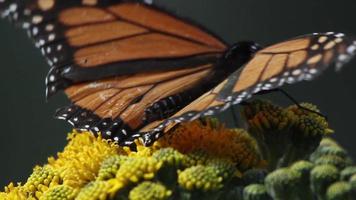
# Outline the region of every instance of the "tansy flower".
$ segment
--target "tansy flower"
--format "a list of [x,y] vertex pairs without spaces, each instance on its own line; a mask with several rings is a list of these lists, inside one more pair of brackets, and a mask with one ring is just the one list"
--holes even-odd
[[341,180],[346,181],[348,181],[352,175],[356,174],[356,166],[351,166],[347,167],[341,171],[340,176]]
[[351,185],[349,183],[345,182],[335,182],[337,183],[333,183],[327,190],[326,197],[328,200],[353,200],[355,196],[354,196]]
[[313,195],[311,190],[310,187],[310,174],[312,169],[314,168],[315,164],[305,160],[300,160],[302,161],[298,161],[290,166],[290,169],[295,171],[299,172],[301,176],[300,179],[301,182],[299,191],[302,191],[303,193],[303,198],[306,199],[313,199]]
[[184,155],[178,151],[172,148],[164,148],[158,150],[154,153],[153,153],[152,157],[158,160],[164,164],[166,165],[173,166],[178,169],[179,168],[183,165],[184,162],[187,158],[188,157]]
[[40,167],[38,166],[34,168],[33,172],[26,182],[22,188],[31,196],[35,196],[38,198],[47,190],[51,187],[58,185],[62,183],[62,181],[59,174],[56,170],[49,166]]
[[[331,133],[325,118],[324,118],[319,115],[296,106],[292,106],[285,108],[275,105],[267,101],[255,100],[243,107],[242,114],[246,120],[248,126],[248,130],[256,140],[263,159],[267,160],[269,169],[274,169],[280,167],[286,167],[298,160],[307,158],[318,146],[322,137]],[[301,104],[301,106],[313,111],[318,112],[318,109],[314,106],[310,104]]]
[[74,200],[74,199],[77,195],[78,191],[79,190],[66,185],[57,185],[59,186],[55,186],[49,189],[41,196],[39,200]]
[[229,129],[214,121],[207,120],[203,122],[198,120],[196,121],[186,123],[180,126],[169,134],[167,134],[156,143],[163,147],[171,147],[184,154],[203,152],[208,155],[214,157],[225,158],[238,165],[240,170],[245,170],[249,168],[262,165],[262,162],[258,154],[254,140],[248,135],[248,133],[241,129]]
[[25,192],[21,185],[16,186],[15,184],[11,183],[9,185],[5,187],[5,191],[0,193],[0,199],[3,200],[36,200],[35,197],[33,197],[29,196],[27,192]]
[[110,182],[114,185],[110,191],[115,192],[132,183],[138,183],[139,181],[146,180],[150,180],[154,178],[156,174],[156,173],[161,167],[163,163],[154,158],[150,157],[130,157],[124,162],[123,162],[116,174],[116,178],[109,181]]
[[102,162],[99,170],[97,179],[100,180],[107,180],[111,179],[115,177],[118,170],[123,163],[128,159],[126,156],[118,155],[114,155],[109,157]]
[[347,153],[344,149],[337,145],[320,145],[316,150],[311,156],[311,160],[314,161],[320,158],[320,157],[327,156],[336,156],[344,159],[347,157]]
[[223,177],[218,173],[216,169],[210,166],[196,165],[198,166],[191,167],[179,172],[178,181],[179,185],[183,188],[187,190],[195,190],[212,191],[217,190],[223,187]]
[[69,142],[62,153],[58,153],[57,158],[52,157],[48,159],[49,165],[50,166],[60,172],[61,176],[63,179],[64,184],[74,187],[80,187],[91,181],[95,180],[99,170],[102,161],[111,156],[119,154],[125,154],[125,152],[115,144],[105,140],[100,137],[96,137],[92,134],[88,132],[79,133],[75,131],[68,136]]
[[157,183],[146,181],[133,188],[130,192],[129,195],[129,199],[132,200],[165,200],[169,198],[172,194],[172,191],[168,190],[164,185]]
[[324,155],[315,160],[315,164],[319,165],[328,164],[335,166],[339,169],[341,170],[343,169],[350,164],[346,159],[338,156],[330,155]]
[[319,165],[314,168],[311,172],[310,178],[311,182],[311,188],[314,193],[317,194],[319,199],[325,199],[325,195],[328,187],[333,183],[339,180],[339,173],[338,169],[334,166],[330,165]]
[[302,197],[303,195],[303,191],[299,191],[299,189],[302,183],[302,174],[297,171],[286,168],[281,168],[271,173],[266,177],[265,182],[268,193],[273,197],[273,199],[277,200],[298,199],[295,197]]
[[264,185],[260,184],[252,184],[244,188],[243,194],[244,200],[271,200],[271,198],[268,194],[266,189]]
[[[35,167],[33,173],[24,184],[9,184],[0,195],[0,200],[89,200],[98,199],[102,200],[117,199],[145,200],[184,199],[242,199],[246,200],[271,199],[307,199],[326,198],[333,199],[348,198],[349,188],[355,191],[356,185],[355,170],[346,151],[332,139],[326,138],[320,142],[320,138],[331,133],[324,118],[317,114],[294,106],[283,108],[264,101],[255,101],[246,106],[243,110],[248,130],[226,128],[218,120],[207,118],[179,125],[174,129],[149,147],[144,146],[139,140],[135,141],[136,147],[120,147],[114,142],[103,139],[87,132],[80,133],[75,131],[68,136],[68,145],[55,157],[51,157],[48,164]],[[310,104],[301,104],[306,108],[317,111],[316,107]],[[317,150],[310,156],[313,150]]]
[[93,181],[88,184],[81,189],[78,195],[75,199],[78,200],[89,200],[91,199],[104,200],[109,198],[110,194],[109,192],[112,187],[111,183],[106,181]]

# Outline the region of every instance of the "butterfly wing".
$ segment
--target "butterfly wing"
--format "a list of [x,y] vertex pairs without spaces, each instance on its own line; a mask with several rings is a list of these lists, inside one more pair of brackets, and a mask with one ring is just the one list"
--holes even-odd
[[73,0],[69,1],[59,0],[33,0],[28,3],[21,1],[5,1],[0,2],[0,10],[1,16],[9,19],[26,30],[42,53],[46,57],[51,68],[46,79],[47,89],[47,96],[51,96],[59,90],[63,89],[73,104],[57,111],[56,117],[67,121],[79,130],[90,130],[94,132],[102,132],[106,136],[128,145],[138,135],[132,135],[133,131],[139,129],[146,123],[169,116],[194,99],[197,94],[204,94],[207,78],[212,77],[218,60],[227,48],[224,42],[212,34],[200,27],[153,6],[134,0]]
[[123,144],[128,145],[139,135],[136,134],[138,129],[154,120],[151,118],[162,119],[173,114],[182,106],[186,105],[191,102],[192,98],[200,92],[202,94],[206,85],[204,84],[212,74],[212,69],[211,64],[208,64],[187,70],[183,69],[167,72],[155,73],[144,73],[130,76],[109,78],[93,82],[83,83],[69,87],[65,91],[73,103],[72,105],[59,109],[56,114],[57,118],[65,120],[72,124],[76,129],[83,130],[89,130],[95,133],[101,132],[105,138],[112,138]]
[[162,134],[181,122],[190,121],[200,117],[209,116],[225,110],[234,104],[238,104],[255,94],[263,90],[269,90],[280,87],[286,83],[291,84],[305,80],[312,80],[324,71],[328,67],[335,63],[337,68],[341,68],[346,63],[355,55],[356,49],[356,40],[346,36],[341,33],[318,33],[303,36],[270,46],[260,51],[242,68],[236,71],[225,80],[213,89],[207,92],[199,98],[191,103],[168,119],[154,122],[147,125],[140,131],[147,133],[144,138],[146,144],[150,144]]
[[51,68],[46,79],[47,87],[47,96],[51,96],[57,92],[79,82],[96,80],[109,77],[155,71],[167,71],[190,67],[200,66],[206,63],[215,61],[226,48],[226,44],[216,37],[201,28],[168,13],[149,5],[132,0],[121,1],[109,0],[73,0],[69,1],[59,0],[33,0],[28,3],[21,1],[11,1],[7,0],[0,2],[0,12],[2,17],[8,18],[16,24],[26,29],[29,35],[46,58]]

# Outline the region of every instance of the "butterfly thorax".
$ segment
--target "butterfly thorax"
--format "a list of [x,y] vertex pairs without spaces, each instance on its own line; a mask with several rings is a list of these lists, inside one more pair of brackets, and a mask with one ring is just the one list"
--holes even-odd
[[229,48],[224,54],[220,61],[220,67],[226,71],[230,71],[232,72],[236,70],[244,65],[253,58],[253,57],[258,51],[262,49],[262,48],[258,43],[251,41],[243,41],[236,43]]

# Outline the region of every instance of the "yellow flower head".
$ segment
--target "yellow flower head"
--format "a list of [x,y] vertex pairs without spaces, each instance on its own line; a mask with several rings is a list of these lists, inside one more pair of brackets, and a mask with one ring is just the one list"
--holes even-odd
[[219,189],[223,187],[223,177],[219,175],[219,173],[214,167],[208,166],[198,165],[185,169],[184,171],[180,171],[178,177],[178,182],[181,187],[187,190],[195,190],[210,191],[214,191]]
[[34,168],[33,172],[26,182],[23,187],[24,191],[33,196],[40,197],[48,188],[61,184],[62,181],[59,174],[56,170],[49,166],[40,167],[38,166]]
[[95,182],[91,182],[85,186],[81,189],[78,195],[75,199],[78,200],[89,200],[93,199],[98,200],[105,200],[109,198],[111,194],[109,192],[112,187],[111,183],[106,181],[93,181]]
[[80,187],[89,182],[93,181],[96,177],[100,168],[100,165],[102,161],[111,156],[119,154],[125,154],[125,152],[114,143],[105,140],[100,137],[96,137],[91,133],[87,132],[81,133],[75,131],[68,136],[69,142],[62,153],[58,153],[57,158],[52,157],[48,159],[50,166],[59,171],[62,178],[63,178],[64,184],[74,187]]
[[39,200],[74,200],[78,192],[78,190],[66,185],[60,185],[52,187],[48,190],[41,196]]
[[329,126],[327,120],[322,116],[312,112],[310,111],[320,112],[318,108],[314,105],[307,103],[306,103],[299,104],[304,108],[311,110],[311,111],[306,110],[298,107],[299,106],[294,105],[287,108],[287,110],[293,112],[296,117],[295,116],[295,120],[296,122],[295,127],[300,129],[300,132],[304,133],[305,135],[316,136],[320,135],[321,136],[329,135],[329,134],[333,133],[333,130],[329,129]]
[[110,181],[114,186],[111,190],[112,193],[116,193],[115,192],[132,183],[138,183],[139,181],[146,180],[150,180],[154,178],[156,174],[157,171],[161,168],[162,164],[163,163],[154,158],[150,157],[128,157],[128,159],[124,162],[122,164],[116,174],[116,178],[115,179],[111,179]]
[[35,198],[33,197],[28,197],[28,196],[27,192],[25,192],[21,185],[16,185],[12,183],[9,184],[9,185],[5,187],[5,191],[0,193],[0,199],[3,200],[35,200]]
[[287,129],[294,124],[293,117],[292,118],[293,113],[283,109],[282,107],[273,104],[268,101],[256,100],[243,107],[242,114],[248,123],[250,129],[254,132],[265,133],[265,132],[269,133],[271,131],[275,132],[279,130]]
[[114,155],[110,157],[109,157],[101,163],[101,166],[98,175],[98,180],[107,180],[111,179],[115,177],[118,170],[122,164],[123,163],[127,160],[127,158],[126,156],[118,155]]
[[186,157],[186,156],[182,154],[178,151],[172,148],[165,148],[158,150],[151,156],[154,158],[162,162],[163,164],[176,167],[178,168],[183,164]]

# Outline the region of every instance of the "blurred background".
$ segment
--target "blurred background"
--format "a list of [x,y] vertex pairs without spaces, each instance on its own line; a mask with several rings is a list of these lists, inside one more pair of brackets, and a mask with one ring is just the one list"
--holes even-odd
[[[46,102],[44,78],[49,68],[39,52],[27,37],[24,31],[15,28],[5,21],[0,21],[0,103],[1,107],[0,116],[1,131],[0,136],[0,189],[11,181],[15,182],[22,181],[31,173],[33,166],[46,162],[48,156],[54,155],[64,148],[67,133],[72,129],[67,123],[52,118],[54,111],[68,102],[63,94],[58,95]],[[241,40],[254,40],[263,45],[272,44],[288,38],[307,33],[318,32],[335,31],[356,34],[356,1],[352,0],[333,1],[329,0],[300,0],[296,1],[274,0],[267,1],[255,0],[244,1],[240,0],[196,0],[192,1],[172,0],[157,0],[156,3],[184,17],[189,18],[201,24],[214,32],[231,44]],[[319,106],[323,113],[329,117],[331,127],[336,131],[334,136],[356,159],[356,134],[355,130],[356,98],[356,58],[337,74],[332,68],[316,80],[291,86],[283,87],[295,98],[301,102],[311,102]],[[284,96],[273,94],[272,97],[278,104],[287,105],[291,103]],[[222,115],[231,124],[231,112],[227,112]]]

